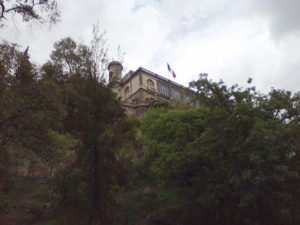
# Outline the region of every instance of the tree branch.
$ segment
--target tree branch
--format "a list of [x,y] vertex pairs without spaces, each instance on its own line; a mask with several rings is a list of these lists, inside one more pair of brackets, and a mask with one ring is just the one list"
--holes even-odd
[[16,115],[11,116],[1,121],[0,122],[0,128],[2,126],[7,122],[14,119],[18,118],[20,115],[16,114]]
[[5,7],[3,3],[3,0],[1,0],[0,3],[0,5],[2,9],[0,17],[0,19],[2,18],[6,18],[4,17]]
[[43,21],[43,18],[37,13],[36,13],[34,9],[35,7],[40,5],[40,6],[44,5],[48,6],[48,5],[47,1],[41,1],[37,2],[33,0],[31,3],[27,3],[27,1],[25,1],[25,4],[24,4],[20,2],[12,7],[7,9],[5,9],[5,4],[4,6],[3,0],[0,0],[1,11],[0,12],[0,20],[3,18],[5,18],[4,14],[11,12],[19,13],[20,14],[24,17],[27,16],[28,18],[28,20],[33,19],[35,19],[41,22]]
[[2,126],[9,121],[13,120],[21,116],[21,112],[25,110],[31,110],[35,107],[29,106],[27,107],[25,107],[16,111],[18,111],[18,113],[2,120],[1,122],[0,120],[0,127]]

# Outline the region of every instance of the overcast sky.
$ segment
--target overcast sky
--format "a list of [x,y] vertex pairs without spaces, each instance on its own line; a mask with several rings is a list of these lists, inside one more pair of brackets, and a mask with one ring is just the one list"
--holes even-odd
[[168,62],[177,75],[176,82],[187,86],[190,81],[197,79],[199,73],[208,73],[210,79],[216,80],[223,79],[228,86],[237,83],[242,86],[246,86],[248,77],[253,77],[253,84],[257,86],[259,90],[269,91],[271,87],[290,90],[295,92],[300,90],[300,0],[158,0],[90,0],[86,1],[76,0],[58,0],[62,15],[61,22],[49,30],[45,25],[31,25],[24,28],[19,26],[17,20],[0,30],[0,37],[12,42],[16,42],[25,47],[30,46],[30,53],[34,61],[41,64],[47,60],[52,50],[54,42],[68,36],[89,43],[91,38],[92,26],[98,21],[101,29],[106,31],[107,44],[112,58],[117,59],[117,48],[119,44],[125,53],[125,67],[129,70],[135,70],[140,66],[159,74],[168,78],[166,62]]

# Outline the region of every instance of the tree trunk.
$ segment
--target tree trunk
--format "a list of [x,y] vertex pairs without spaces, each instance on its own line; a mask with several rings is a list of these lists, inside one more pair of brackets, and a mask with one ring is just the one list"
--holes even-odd
[[[98,171],[99,173],[98,167],[98,163],[99,159],[97,146],[96,143],[92,143],[90,151],[91,151],[91,218],[92,224],[101,224],[101,223],[99,220],[99,203],[98,205],[99,199],[99,180]],[[100,223],[96,223],[94,222],[99,221]]]

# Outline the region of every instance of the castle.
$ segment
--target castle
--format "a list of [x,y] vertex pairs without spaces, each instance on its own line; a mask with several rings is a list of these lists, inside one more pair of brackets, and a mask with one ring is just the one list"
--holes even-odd
[[128,115],[134,115],[140,118],[143,118],[149,107],[152,103],[159,101],[167,101],[176,100],[186,102],[191,102],[192,98],[192,91],[185,87],[148,70],[140,67],[135,71],[130,71],[122,78],[122,73],[123,67],[121,63],[117,61],[114,61],[108,64],[109,78],[109,85],[116,94],[118,98],[121,102],[121,106],[125,109]]

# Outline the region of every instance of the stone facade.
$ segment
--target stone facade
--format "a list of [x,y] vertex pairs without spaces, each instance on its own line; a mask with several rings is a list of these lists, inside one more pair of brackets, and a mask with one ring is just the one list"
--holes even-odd
[[130,71],[122,78],[122,73],[123,67],[121,63],[116,61],[112,61],[108,66],[109,74],[109,84],[112,89],[117,95],[117,96],[121,102],[122,106],[126,111],[128,115],[134,115],[140,118],[143,118],[149,107],[152,103],[159,101],[165,101],[176,100],[186,102],[191,102],[193,92],[189,89],[183,86],[165,78],[157,74],[145,69],[140,67],[135,71]]

